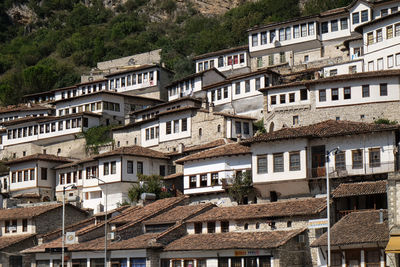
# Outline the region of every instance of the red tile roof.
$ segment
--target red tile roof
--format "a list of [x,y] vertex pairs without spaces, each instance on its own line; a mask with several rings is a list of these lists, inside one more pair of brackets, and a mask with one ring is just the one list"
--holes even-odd
[[238,155],[242,155],[251,154],[250,148],[246,146],[241,145],[237,143],[230,143],[232,144],[227,144],[214,148],[202,151],[182,158],[175,161],[177,163],[183,163],[189,161],[218,157],[222,157]]
[[[14,235],[4,236],[0,236],[0,249],[3,249],[8,247],[12,245],[18,244],[18,243],[34,236],[33,234],[26,234],[22,235]],[[33,245],[33,242],[32,243]]]
[[364,182],[354,183],[343,183],[338,186],[332,193],[333,198],[337,198],[353,196],[369,195],[380,194],[385,194],[387,191],[387,181],[383,180],[383,181]]
[[325,138],[338,136],[351,135],[366,134],[374,132],[391,131],[399,129],[399,125],[390,125],[370,123],[356,122],[342,120],[338,121],[334,120],[328,120],[322,122],[306,126],[291,128],[286,128],[268,133],[259,135],[243,141],[241,143],[246,145],[259,142],[267,142],[287,139],[304,138]]
[[306,229],[296,229],[298,230],[284,231],[254,232],[233,232],[209,234],[190,234],[172,242],[163,249],[166,251],[178,251],[201,250],[210,250],[233,249],[268,249],[277,248],[285,244],[294,237],[302,233]]
[[50,204],[48,205],[44,205],[28,207],[18,208],[4,209],[0,209],[0,220],[20,219],[25,218],[32,218],[57,208],[61,208],[63,204]]
[[72,162],[73,160],[74,159],[58,156],[50,154],[43,154],[37,153],[39,154],[35,154],[11,160],[3,163],[6,165],[11,165],[23,162],[32,161],[42,160],[43,161],[50,161],[63,163]]
[[[371,211],[363,211],[353,212],[345,216],[331,228],[331,246],[337,246],[353,244],[376,244],[379,242],[387,242],[389,239],[389,231],[387,211],[383,210],[384,218],[383,224],[379,222],[380,212],[379,210],[375,210]],[[311,245],[313,247],[326,246],[327,242],[327,233],[324,233],[321,237],[314,241]]]
[[20,104],[18,105],[13,105],[4,107],[0,107],[0,114],[15,112],[27,111],[48,110],[53,110],[53,108],[51,108],[39,105],[33,104],[27,105],[29,104]]
[[180,172],[178,173],[171,174],[162,178],[165,180],[168,180],[178,178],[183,178],[184,175],[183,172]]
[[133,146],[125,147],[121,147],[113,150],[109,152],[103,153],[93,157],[95,159],[118,155],[125,155],[136,156],[152,158],[164,159],[168,159],[168,158],[164,153],[154,150],[135,145]]
[[326,198],[307,198],[305,199],[293,200],[260,204],[243,205],[226,207],[216,207],[191,219],[187,222],[201,222],[205,221],[228,220],[255,219],[259,218],[282,217],[312,215],[317,215],[326,208]]
[[178,152],[178,151],[167,153],[167,155],[176,155],[184,153],[199,151],[224,145],[230,143],[231,143],[235,142],[229,139],[222,138],[211,142],[203,144],[193,146],[185,147],[184,148],[182,153]]

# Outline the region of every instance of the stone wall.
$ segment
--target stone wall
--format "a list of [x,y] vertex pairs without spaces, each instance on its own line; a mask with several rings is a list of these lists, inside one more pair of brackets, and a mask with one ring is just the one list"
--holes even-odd
[[[388,219],[390,235],[399,235],[400,233],[400,177],[400,173],[390,173],[388,176],[388,185],[387,189],[388,207]],[[396,259],[396,254],[390,253],[386,255],[386,260],[387,266],[394,267],[398,267],[398,262]]]

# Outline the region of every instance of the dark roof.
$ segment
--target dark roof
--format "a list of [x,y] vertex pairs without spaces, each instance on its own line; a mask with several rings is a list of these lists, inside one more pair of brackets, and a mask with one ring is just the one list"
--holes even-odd
[[0,249],[3,249],[9,247],[9,246],[18,244],[18,243],[34,236],[33,234],[24,234],[20,235],[14,235],[4,236],[0,236]]
[[136,156],[152,158],[164,159],[168,159],[168,158],[164,153],[147,148],[146,148],[139,146],[136,145],[127,147],[122,147],[112,150],[112,151],[100,154],[93,157],[95,159],[101,158],[118,155],[125,155]]
[[201,250],[211,250],[234,249],[266,249],[277,248],[287,243],[289,240],[303,232],[306,229],[296,229],[298,230],[282,231],[256,232],[231,232],[225,233],[203,234],[190,234],[172,242],[163,249],[166,251],[178,251]]
[[311,15],[307,16],[299,17],[284,21],[278,22],[272,22],[265,25],[257,25],[247,30],[249,32],[256,30],[273,27],[277,26],[294,22],[302,20],[307,20],[313,18],[318,18],[318,15]]
[[366,182],[352,183],[343,183],[338,186],[332,193],[333,198],[337,198],[353,196],[371,195],[378,194],[385,194],[387,191],[387,181],[383,180],[381,181]]
[[[383,223],[379,223],[380,211],[378,210],[371,211],[361,211],[353,212],[345,216],[331,228],[331,246],[338,246],[354,244],[375,244],[379,242],[387,242],[389,239],[389,232],[387,210],[383,211],[384,219]],[[311,244],[311,247],[326,246],[327,242],[327,233],[325,233]]]
[[172,71],[168,69],[164,68],[157,64],[147,64],[143,65],[137,66],[127,68],[127,69],[115,72],[105,75],[105,77],[110,77],[122,74],[127,73],[134,71],[146,70],[147,69],[156,67],[161,68],[172,73]]
[[[256,120],[258,119],[249,116],[243,115],[239,115],[233,114],[222,112],[213,112],[214,115],[220,115],[226,117],[241,119],[248,120]],[[200,110],[203,111],[208,112],[210,111]]]
[[211,142],[199,145],[184,147],[183,151],[181,152],[176,151],[174,152],[167,153],[168,156],[183,154],[183,153],[187,153],[199,151],[224,145],[230,143],[231,143],[235,142],[229,139],[222,138]]
[[143,109],[130,112],[130,114],[134,114],[138,113],[147,112],[150,110],[159,108],[160,107],[167,106],[173,104],[177,102],[182,102],[186,100],[189,100],[200,103],[203,101],[200,99],[189,96],[185,96],[187,97],[184,97],[173,100],[156,105],[148,107],[148,108]]
[[15,208],[4,209],[0,209],[0,219],[2,220],[19,219],[28,218],[32,218],[38,216],[54,209],[61,208],[63,204],[49,204],[47,205],[42,205],[29,207]]
[[39,154],[35,154],[11,160],[3,163],[6,165],[10,165],[19,163],[23,162],[40,160],[45,161],[62,162],[67,163],[65,162],[70,162],[74,161],[70,158],[63,157],[50,154],[43,154],[37,153]]
[[231,144],[226,144],[218,147],[206,150],[184,157],[180,159],[176,160],[176,163],[182,163],[188,161],[211,158],[216,157],[221,157],[239,155],[251,154],[250,148],[248,146],[244,146],[237,143],[229,143]]
[[183,107],[168,110],[161,112],[158,114],[157,115],[158,117],[164,115],[171,114],[169,113],[174,113],[182,111],[193,110],[200,109],[200,107],[192,106],[181,106]]
[[84,159],[78,160],[68,163],[64,164],[54,167],[54,169],[60,169],[72,167],[85,163],[93,161],[96,161],[91,157],[87,158]]
[[244,50],[248,51],[248,45],[243,45],[241,46],[230,48],[225,49],[216,51],[203,54],[196,56],[192,59],[195,60],[202,59],[219,55],[236,52],[238,51],[242,51]]
[[262,134],[243,141],[240,143],[247,145],[259,142],[269,142],[287,139],[304,138],[325,138],[338,136],[351,135],[366,134],[374,132],[391,131],[399,129],[399,125],[390,125],[370,123],[346,121],[344,120],[328,120],[322,122],[306,126],[291,128],[286,128],[268,133]]
[[260,204],[243,205],[226,207],[216,207],[187,221],[190,222],[211,221],[222,220],[232,220],[251,219],[277,217],[289,217],[293,216],[316,215],[318,214],[326,208],[326,198],[309,198],[305,199],[275,202]]
[[165,87],[167,87],[167,88],[175,85],[179,83],[187,80],[190,79],[197,77],[203,76],[205,73],[213,71],[215,72],[224,78],[226,78],[226,76],[221,72],[218,69],[214,68],[210,68],[212,69],[205,70],[200,72],[194,73],[184,77],[184,78],[179,79],[174,81]]
[[0,107],[0,114],[15,112],[27,111],[42,110],[53,110],[53,108],[41,106],[42,105],[30,104],[31,105],[25,104],[20,104],[18,105],[13,105],[5,107]]
[[215,206],[214,204],[210,203],[206,203],[204,204],[192,205],[178,206],[171,209],[144,222],[144,224],[148,225],[163,224],[174,224],[177,222],[183,221],[200,212],[211,208]]
[[77,88],[79,86],[90,84],[94,84],[107,81],[109,80],[104,78],[103,79],[93,80],[94,81],[83,82],[76,84]]

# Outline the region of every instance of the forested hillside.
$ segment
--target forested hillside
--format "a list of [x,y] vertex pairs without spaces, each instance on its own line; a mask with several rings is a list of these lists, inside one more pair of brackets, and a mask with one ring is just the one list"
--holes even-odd
[[83,1],[79,0],[2,0],[0,4],[0,105],[16,104],[24,94],[40,92],[77,83],[82,72],[87,72],[97,62],[162,48],[162,59],[166,66],[174,71],[177,78],[193,72],[192,56],[229,47],[245,44],[247,40],[246,30],[250,27],[275,21],[280,21],[348,4],[351,0],[312,0],[299,4],[299,0],[261,0],[254,2],[248,2],[230,10],[222,15],[212,15],[200,13],[189,0],[182,1],[170,0],[129,0],[112,9],[104,7],[102,0]]

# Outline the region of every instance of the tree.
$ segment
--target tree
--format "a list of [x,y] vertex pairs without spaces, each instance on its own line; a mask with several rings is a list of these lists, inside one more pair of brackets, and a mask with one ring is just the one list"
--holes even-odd
[[231,197],[240,205],[244,204],[244,200],[252,193],[254,192],[254,189],[252,183],[251,171],[247,171],[243,173],[241,172],[237,173],[233,178],[233,182],[228,189],[228,193],[230,197]]
[[156,195],[156,199],[166,198],[168,197],[172,197],[171,193],[165,190],[162,181],[162,176],[158,175],[148,175],[138,174],[138,180],[142,183],[138,183],[133,185],[132,186],[128,192],[128,196],[131,202],[135,202],[139,201],[140,198],[142,193],[152,193]]

